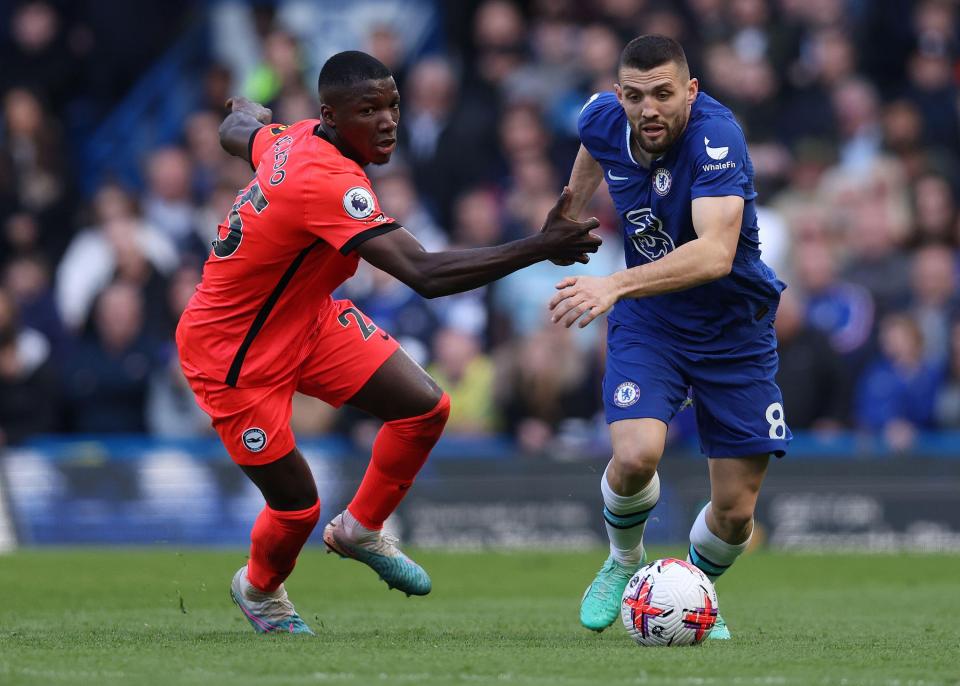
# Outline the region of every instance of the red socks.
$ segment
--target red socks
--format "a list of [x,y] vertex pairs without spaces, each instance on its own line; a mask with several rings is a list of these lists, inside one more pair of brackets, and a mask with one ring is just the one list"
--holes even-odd
[[274,592],[293,570],[298,555],[319,519],[320,511],[319,499],[311,508],[295,511],[278,511],[265,506],[255,522],[251,535],[251,549],[247,572],[248,579],[253,586],[262,591]]
[[[357,493],[348,507],[351,514],[367,529],[380,530],[385,520],[398,506],[439,438],[449,416],[450,400],[445,393],[432,410],[423,415],[384,423],[374,442],[371,461]],[[274,592],[291,573],[301,550],[319,519],[320,505],[319,501],[310,508],[297,511],[277,511],[265,505],[253,526],[247,576],[253,587],[265,592]]]
[[437,405],[430,411],[420,416],[385,422],[375,440],[372,451],[372,458],[358,491],[347,508],[364,528],[379,530],[387,518],[399,505],[441,434],[448,418],[450,409],[450,398],[445,392]]

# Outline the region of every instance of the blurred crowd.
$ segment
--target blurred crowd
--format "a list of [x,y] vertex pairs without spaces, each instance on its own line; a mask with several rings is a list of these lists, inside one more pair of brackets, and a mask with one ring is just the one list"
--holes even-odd
[[[793,429],[828,433],[848,429],[882,435],[894,448],[907,449],[920,431],[960,428],[960,316],[957,277],[960,236],[960,6],[951,0],[593,0],[487,0],[417,5],[439,22],[440,44],[428,49],[411,41],[401,20],[364,21],[359,45],[394,69],[401,93],[400,147],[391,164],[368,170],[382,206],[431,249],[488,245],[536,232],[565,182],[578,147],[576,114],[592,92],[612,89],[621,47],[637,34],[662,33],[680,40],[702,89],[733,109],[745,130],[756,170],[763,256],[788,284],[777,320],[786,418]],[[180,374],[172,338],[179,314],[194,290],[215,232],[250,175],[249,166],[220,150],[217,131],[226,97],[237,92],[269,105],[280,123],[316,117],[317,44],[298,2],[212,4],[199,11],[180,3],[29,0],[8,8],[0,39],[0,278],[0,441],[14,444],[34,434],[144,432],[163,436],[206,435],[211,431]],[[619,221],[602,187],[587,212],[601,218],[605,247],[588,265],[564,268],[543,262],[472,293],[427,302],[384,273],[365,265],[341,291],[404,345],[450,393],[454,407],[448,431],[472,435],[510,434],[527,453],[573,449],[602,435],[603,325],[572,332],[550,324],[545,309],[555,283],[568,273],[606,274],[623,266]],[[209,56],[206,72],[182,75],[200,83],[200,97],[177,142],[141,151],[140,179],[103,175],[89,198],[78,191],[84,160],[70,134],[78,120],[103,118],[188,22],[207,20],[216,33],[244,37]],[[293,422],[301,437],[339,431],[369,441],[367,419],[297,396]],[[672,438],[692,436],[693,412],[679,414]],[[117,19],[107,9],[128,7]]]

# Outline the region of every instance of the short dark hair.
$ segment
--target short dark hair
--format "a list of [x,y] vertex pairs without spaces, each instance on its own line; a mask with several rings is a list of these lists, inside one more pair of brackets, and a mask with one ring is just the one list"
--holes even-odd
[[332,91],[350,87],[368,80],[377,80],[391,77],[392,73],[388,67],[374,57],[364,52],[351,50],[338,53],[330,57],[323,66],[320,72],[318,80],[318,91],[321,101],[325,101]]
[[670,62],[676,63],[682,71],[689,73],[688,63],[682,46],[674,39],[661,35],[642,35],[630,41],[622,51],[620,59],[620,67],[628,67],[646,71]]

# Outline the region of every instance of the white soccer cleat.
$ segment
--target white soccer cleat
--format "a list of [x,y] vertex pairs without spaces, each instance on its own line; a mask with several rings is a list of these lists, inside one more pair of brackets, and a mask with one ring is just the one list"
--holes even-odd
[[334,518],[324,529],[323,538],[330,552],[336,553],[342,557],[355,559],[371,567],[390,588],[400,590],[408,595],[426,595],[432,590],[432,582],[427,572],[398,548],[398,539],[380,531],[369,531],[360,526],[349,512],[345,511]]
[[303,622],[290,601],[283,585],[272,593],[263,592],[253,586],[247,578],[247,566],[245,565],[236,572],[231,583],[231,597],[257,633],[303,633],[313,635],[313,631]]

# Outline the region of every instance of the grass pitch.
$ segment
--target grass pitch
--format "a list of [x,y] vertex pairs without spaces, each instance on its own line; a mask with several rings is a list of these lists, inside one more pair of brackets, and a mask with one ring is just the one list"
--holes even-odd
[[228,598],[229,579],[245,559],[242,553],[188,550],[26,551],[0,557],[0,684],[91,684],[272,686],[282,684],[517,684],[546,686],[664,684],[881,684],[890,686],[960,684],[960,557],[751,554],[719,583],[720,605],[735,639],[691,648],[639,649],[618,624],[598,636],[578,627],[577,601],[606,553],[422,553],[417,556],[434,578],[434,592],[426,598],[409,598],[388,589],[360,564],[311,551],[304,554],[287,588],[300,613],[319,636],[256,636]]

